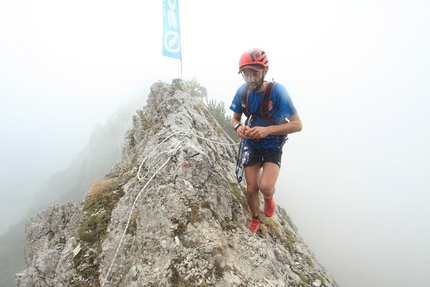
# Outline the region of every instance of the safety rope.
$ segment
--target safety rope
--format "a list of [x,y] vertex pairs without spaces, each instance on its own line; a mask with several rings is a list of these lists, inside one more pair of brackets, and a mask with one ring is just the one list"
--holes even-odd
[[[162,154],[170,154],[167,159],[148,180],[142,188],[138,194],[135,199],[128,215],[127,223],[121,236],[120,241],[116,250],[113,258],[105,277],[103,281],[102,287],[104,287],[107,282],[115,261],[117,257],[125,236],[128,228],[130,224],[134,209],[136,205],[138,200],[149,184],[153,179],[160,171],[170,160],[172,155],[173,155],[184,145],[184,141],[182,141],[176,145],[173,149],[166,151],[162,151],[155,155],[155,156],[150,163],[146,173],[142,178],[141,173],[143,166],[147,159],[155,153],[160,146],[173,136],[176,135],[180,136],[181,135],[185,136],[191,132],[191,128],[186,130],[173,133],[168,136],[161,142],[144,158],[139,166],[137,176],[139,180],[146,178],[156,158]],[[215,141],[196,135],[195,137],[214,143],[227,146],[231,146],[236,145],[235,143],[231,144],[227,144],[222,142]]]
[[[102,287],[104,287],[107,281],[119,251],[126,233],[130,223],[134,208],[137,202],[141,195],[145,190],[148,185],[152,180],[159,172],[170,160],[171,156],[170,155],[167,159],[158,169],[149,179],[138,194],[135,199],[129,213],[127,222],[123,232],[111,263],[107,273],[103,282]],[[179,142],[172,150],[166,152],[171,154],[172,155],[176,153],[183,144],[183,142]],[[144,160],[144,162],[147,158],[147,156]]]
[[194,135],[198,138],[214,143],[227,146],[233,146],[237,145],[236,143],[228,144],[221,142],[214,141],[200,136]]
[[[175,135],[179,135],[182,133],[180,132],[176,132],[174,133],[173,133],[167,137],[154,148],[151,153],[148,154],[142,161],[139,167],[137,175],[138,179],[141,180],[140,173],[141,170],[143,165],[148,158],[157,150],[159,146],[165,142],[170,138]],[[163,151],[156,155],[156,158],[159,154],[163,153],[166,153],[166,151]],[[145,174],[145,178],[146,176],[147,174]],[[149,172],[149,168],[148,171],[147,173]],[[184,135],[186,134],[184,133],[183,133]],[[154,158],[153,162],[155,160]],[[152,166],[152,163],[151,164]]]

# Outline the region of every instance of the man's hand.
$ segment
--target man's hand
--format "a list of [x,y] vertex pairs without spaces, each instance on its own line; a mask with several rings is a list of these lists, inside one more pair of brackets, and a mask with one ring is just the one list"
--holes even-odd
[[247,133],[247,130],[251,129],[248,126],[240,126],[239,128],[238,126],[237,132],[238,136],[243,139],[248,139]]
[[257,127],[249,128],[249,126],[247,130],[246,133],[247,138],[254,139],[260,139],[265,137],[269,135],[269,131],[268,127],[256,126]]
[[260,139],[266,137],[268,134],[269,136],[268,130],[270,130],[266,127],[263,127],[259,126],[251,128],[248,126],[240,126],[237,130],[238,135],[240,138],[247,139]]

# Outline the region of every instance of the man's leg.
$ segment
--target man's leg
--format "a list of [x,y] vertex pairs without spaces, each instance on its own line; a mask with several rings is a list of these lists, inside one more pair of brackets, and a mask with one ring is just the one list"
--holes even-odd
[[258,232],[260,226],[259,207],[259,184],[260,168],[260,164],[259,163],[245,168],[245,175],[247,183],[247,200],[252,216],[252,218],[248,228],[254,234]]
[[265,197],[269,197],[273,195],[275,190],[275,185],[279,174],[280,168],[277,164],[271,162],[267,162],[263,164],[263,171],[261,177],[259,187],[260,185],[260,190],[263,194]]
[[261,176],[260,183],[260,189],[264,196],[264,202],[265,200],[264,208],[264,212],[267,217],[271,217],[275,212],[276,206],[273,199],[273,195],[275,191],[275,186],[279,173],[280,168],[277,164],[270,162],[266,162],[263,166],[263,172]]
[[255,217],[259,215],[259,190],[260,190],[259,186],[260,168],[260,164],[254,164],[256,165],[249,166],[245,168],[245,175],[247,186],[247,202],[251,212],[252,216]]

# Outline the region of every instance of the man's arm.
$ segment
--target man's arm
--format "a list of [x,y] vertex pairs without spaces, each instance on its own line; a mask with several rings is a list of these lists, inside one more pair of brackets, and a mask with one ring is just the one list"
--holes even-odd
[[234,129],[240,122],[242,114],[241,114],[234,112],[232,117],[231,124],[232,128]]
[[[233,116],[231,121],[231,125],[233,129],[237,126],[236,130],[237,134],[240,138],[247,138],[246,134],[246,130],[250,129],[249,128],[248,126],[245,126],[241,124],[241,116],[243,115],[235,112],[234,111]],[[241,125],[238,125],[239,124]]]

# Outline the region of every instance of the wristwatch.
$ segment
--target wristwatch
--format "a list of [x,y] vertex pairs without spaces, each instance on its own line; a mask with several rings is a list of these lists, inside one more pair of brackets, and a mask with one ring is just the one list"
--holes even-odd
[[238,127],[242,125],[240,122],[236,124],[234,128],[235,131],[237,131]]

